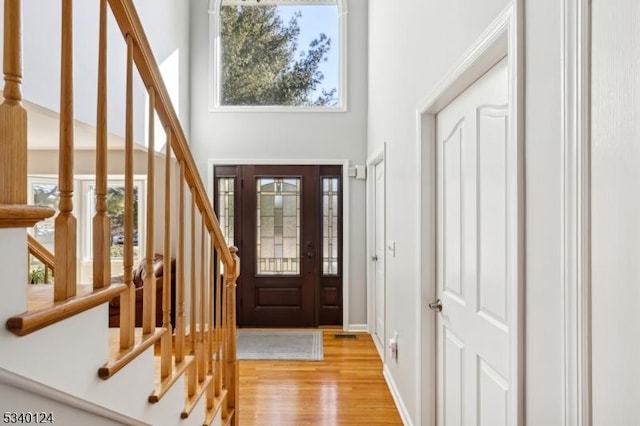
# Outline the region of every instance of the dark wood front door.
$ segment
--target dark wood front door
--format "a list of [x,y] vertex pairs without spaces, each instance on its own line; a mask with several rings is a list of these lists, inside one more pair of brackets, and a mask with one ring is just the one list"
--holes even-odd
[[[341,166],[293,166],[249,165],[245,166],[216,166],[215,174],[216,209],[225,235],[234,234],[234,243],[239,247],[241,259],[241,276],[238,282],[238,294],[239,300],[238,321],[241,326],[288,327],[305,327],[323,325],[340,325],[342,321],[342,233]],[[233,206],[233,215],[229,214],[229,205]],[[233,182],[233,195],[228,190]]]

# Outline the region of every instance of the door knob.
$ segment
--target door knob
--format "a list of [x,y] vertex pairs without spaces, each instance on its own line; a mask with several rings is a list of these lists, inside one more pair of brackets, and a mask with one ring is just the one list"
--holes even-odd
[[431,303],[428,304],[429,308],[435,312],[441,312],[442,310],[442,304],[440,299],[439,299],[435,301],[437,302]]
[[379,256],[375,255],[371,257],[371,260],[374,261],[378,261],[378,257]]

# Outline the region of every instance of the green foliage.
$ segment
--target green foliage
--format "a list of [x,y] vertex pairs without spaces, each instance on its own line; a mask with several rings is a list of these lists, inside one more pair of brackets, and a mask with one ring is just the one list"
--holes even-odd
[[122,245],[111,245],[110,248],[110,254],[112,259],[115,258],[123,258],[124,256],[124,246]]
[[323,89],[321,95],[313,97],[313,93],[325,77],[318,69],[321,62],[326,60],[326,55],[331,46],[331,40],[323,33],[310,43],[308,51],[302,52],[295,58],[300,30],[298,20],[300,12],[294,15],[286,26],[277,12],[277,6],[223,6],[221,10],[222,60],[222,95],[221,104],[226,105],[241,105],[330,106],[336,104],[335,88],[328,92]]
[[[120,244],[115,244],[110,246],[110,251],[111,259],[120,259],[124,257],[124,245]],[[138,246],[134,246],[133,249],[133,254],[134,260],[139,259],[140,255],[140,250]]]
[[45,283],[45,267],[42,265],[38,265],[32,267],[29,272],[29,279],[31,284],[48,284],[53,283],[53,276],[49,273],[49,281]]
[[[125,190],[124,186],[108,186],[107,191],[107,211],[112,223],[112,233],[121,233],[124,226],[125,196]],[[134,229],[138,229],[138,190],[136,186],[134,188],[133,215]]]

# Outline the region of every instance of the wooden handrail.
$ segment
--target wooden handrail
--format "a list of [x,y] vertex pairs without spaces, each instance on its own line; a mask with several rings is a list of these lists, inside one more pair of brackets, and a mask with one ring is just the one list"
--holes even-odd
[[55,258],[53,254],[44,246],[37,240],[32,236],[28,234],[28,249],[29,253],[43,263],[45,267],[55,274]]

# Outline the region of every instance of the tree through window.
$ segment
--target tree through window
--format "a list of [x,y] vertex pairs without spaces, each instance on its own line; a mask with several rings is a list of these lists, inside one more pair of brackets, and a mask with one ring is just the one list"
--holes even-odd
[[218,57],[217,106],[282,106],[305,107],[341,107],[340,36],[339,13],[337,0],[221,0],[218,26],[219,34]]

